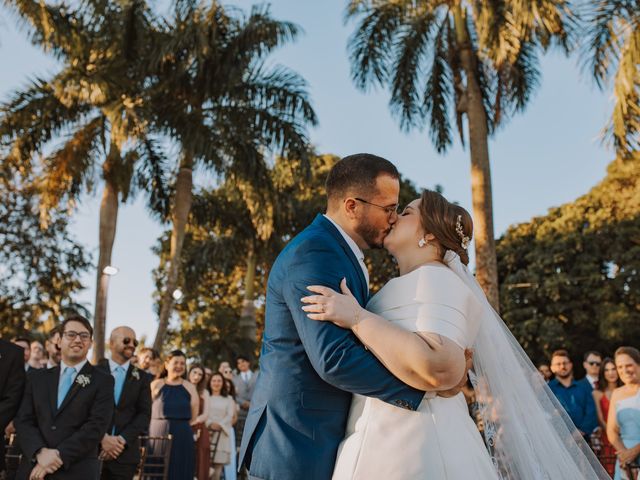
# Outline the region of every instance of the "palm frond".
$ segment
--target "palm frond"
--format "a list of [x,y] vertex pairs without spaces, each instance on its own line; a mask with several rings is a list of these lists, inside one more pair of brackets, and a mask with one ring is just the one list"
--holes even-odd
[[449,55],[446,32],[449,20],[446,16],[441,22],[435,35],[435,42],[432,62],[423,96],[424,113],[429,116],[431,138],[438,152],[443,154],[450,145],[452,141],[451,129],[449,117],[450,113],[450,100],[452,96],[452,79],[448,63]]
[[423,75],[423,63],[427,52],[435,24],[436,16],[432,11],[426,11],[411,17],[399,32],[399,37],[396,42],[394,56],[398,59],[391,68],[394,73],[391,85],[391,95],[390,104],[391,112],[396,114],[399,118],[401,128],[406,131],[415,126],[422,126],[424,122],[424,113],[422,109],[423,105],[420,98],[419,82]]
[[402,23],[404,16],[404,8],[400,2],[393,2],[378,4],[374,7],[369,5],[365,6],[363,1],[358,3],[364,4],[348,16],[364,15],[363,19],[358,24],[354,33],[348,41],[348,48],[352,67],[351,72],[352,78],[358,88],[365,90],[370,86],[383,85],[388,79],[390,72],[390,67],[393,61],[393,44],[395,36]]
[[44,159],[43,172],[37,183],[40,194],[40,208],[42,217],[46,218],[50,210],[57,208],[64,199],[72,202],[79,197],[83,190],[91,188],[95,169],[101,149],[101,138],[104,127],[104,117],[96,116],[76,130],[70,137],[63,146]]

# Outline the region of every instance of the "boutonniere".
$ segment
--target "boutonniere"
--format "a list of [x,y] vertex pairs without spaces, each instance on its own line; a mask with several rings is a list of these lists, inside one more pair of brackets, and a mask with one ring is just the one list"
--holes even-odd
[[77,383],[82,387],[84,387],[90,384],[90,376],[83,374],[76,376],[75,384],[76,383]]
[[137,380],[141,379],[140,378],[139,370],[136,368],[135,367],[131,374],[131,376],[135,378]]

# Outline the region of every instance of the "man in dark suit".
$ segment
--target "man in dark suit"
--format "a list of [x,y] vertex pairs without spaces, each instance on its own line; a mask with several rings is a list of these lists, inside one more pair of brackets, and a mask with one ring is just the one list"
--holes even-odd
[[12,344],[13,343],[23,349],[23,356],[24,362],[23,367],[26,373],[33,368],[28,363],[30,358],[31,350],[30,343],[31,343],[29,339],[25,337],[17,337],[12,340]]
[[61,324],[61,365],[50,369],[33,370],[29,373],[22,403],[14,421],[19,445],[24,455],[16,479],[21,480],[42,479],[46,476],[47,480],[95,480],[99,478],[98,449],[113,414],[114,403],[113,390],[114,382],[111,376],[93,367],[87,360],[87,354],[91,346],[93,330],[88,320],[79,315],[72,315]]
[[101,442],[101,456],[104,460],[101,480],[132,480],[140,459],[139,446],[139,436],[148,431],[151,413],[151,397],[150,388],[151,376],[131,364],[131,359],[134,355],[138,342],[134,331],[128,327],[118,327],[112,331],[109,343],[111,360],[104,359],[99,362],[98,367],[114,377],[114,391],[115,409],[113,417],[108,429]]
[[[5,429],[9,423],[13,420],[20,405],[24,389],[25,381],[24,358],[24,353],[22,348],[4,340],[0,339],[0,438],[3,439]],[[5,462],[4,439],[0,443],[0,474],[5,470]]]
[[270,480],[325,480],[331,477],[339,444],[344,436],[352,393],[373,397],[398,407],[415,410],[426,393],[408,386],[393,376],[358,340],[350,330],[341,329],[330,323],[310,321],[302,309],[301,297],[309,295],[308,285],[324,285],[339,291],[343,277],[362,306],[368,301],[368,276],[362,249],[380,248],[397,217],[399,189],[399,172],[389,161],[373,155],[357,154],[343,159],[333,167],[327,180],[328,207],[326,215],[318,215],[314,222],[288,244],[275,261],[268,280],[265,328],[258,376],[244,430],[239,465],[247,464],[251,478]]

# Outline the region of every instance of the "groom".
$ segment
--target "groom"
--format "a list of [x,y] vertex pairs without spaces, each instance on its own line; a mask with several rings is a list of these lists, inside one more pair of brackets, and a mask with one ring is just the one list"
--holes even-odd
[[363,307],[368,301],[368,276],[362,249],[382,248],[384,239],[397,219],[399,188],[399,174],[393,163],[371,154],[357,154],[341,159],[330,171],[326,184],[328,200],[327,213],[316,217],[313,223],[291,241],[275,261],[268,282],[265,325],[258,378],[244,430],[239,465],[246,465],[252,479],[275,480],[326,480],[331,477],[339,444],[344,436],[352,393],[373,397],[398,407],[415,411],[426,393],[408,386],[393,376],[359,341],[349,330],[342,329],[329,322],[314,322],[307,318],[300,299],[308,294],[307,285],[324,285],[340,292],[340,279],[346,278],[348,286]]

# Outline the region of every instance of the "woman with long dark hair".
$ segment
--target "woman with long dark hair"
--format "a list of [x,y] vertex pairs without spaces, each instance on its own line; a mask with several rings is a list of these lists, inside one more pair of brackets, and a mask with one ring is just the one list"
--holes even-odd
[[199,405],[198,416],[193,426],[193,430],[196,437],[195,454],[195,466],[196,478],[199,480],[208,480],[210,467],[210,438],[209,431],[207,427],[209,394],[207,389],[206,374],[204,366],[200,364],[195,364],[190,367],[188,375],[189,382],[195,386],[199,397]]
[[[599,424],[601,428],[601,437],[602,449],[600,455],[603,465],[609,474],[613,477],[615,468],[615,450],[607,438],[607,420],[611,397],[614,390],[623,385],[618,375],[615,363],[612,358],[608,357],[603,360],[598,379],[598,388],[594,389],[593,393]],[[609,462],[608,459],[614,459]]]
[[210,378],[209,389],[210,396],[208,414],[208,425],[211,432],[212,451],[215,451],[212,461],[214,470],[213,480],[219,480],[224,466],[230,462],[231,458],[232,446],[230,440],[230,432],[232,428],[232,420],[235,410],[235,402],[229,395],[225,380],[222,374],[218,372],[214,372]]
[[152,400],[152,417],[150,425],[150,436],[161,436],[172,435],[171,451],[162,453],[170,455],[168,480],[191,480],[194,476],[195,452],[193,434],[191,425],[195,423],[198,416],[199,398],[196,387],[185,379],[186,369],[186,356],[181,350],[174,350],[167,357],[164,364],[164,369],[160,377],[152,382],[151,386]]

